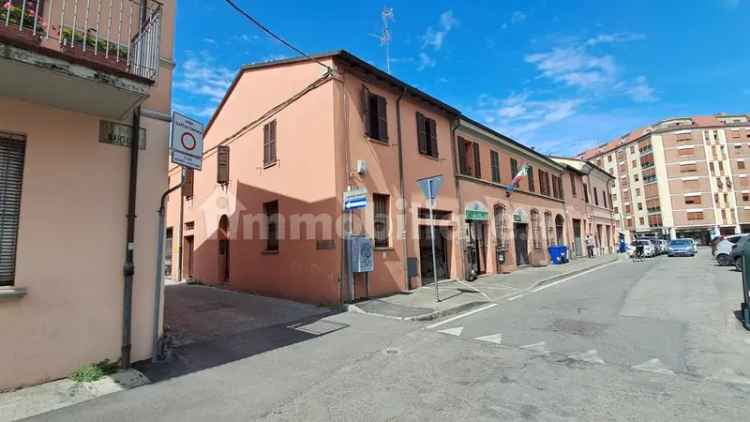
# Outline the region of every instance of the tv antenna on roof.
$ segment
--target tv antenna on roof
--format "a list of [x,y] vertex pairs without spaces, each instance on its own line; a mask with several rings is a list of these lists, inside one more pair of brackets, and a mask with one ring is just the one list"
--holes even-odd
[[389,45],[392,39],[389,27],[389,21],[394,20],[394,15],[393,8],[385,7],[381,13],[381,17],[383,25],[383,29],[381,35],[371,34],[371,35],[379,39],[380,45],[385,47],[386,65],[386,69],[387,73],[390,73],[390,62]]

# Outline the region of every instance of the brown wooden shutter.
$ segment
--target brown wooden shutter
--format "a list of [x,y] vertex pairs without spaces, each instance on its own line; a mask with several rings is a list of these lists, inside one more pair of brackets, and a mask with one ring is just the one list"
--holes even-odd
[[461,174],[467,175],[468,171],[465,141],[463,138],[459,137],[457,139],[457,144],[459,163],[459,170]]
[[230,149],[228,145],[219,145],[217,148],[217,183],[221,184],[225,184],[229,183],[229,173],[230,153]]
[[436,129],[436,121],[432,119],[428,119],[429,133],[429,140],[431,148],[430,147],[430,152],[432,156],[437,158],[439,156],[438,151],[438,147]]
[[270,123],[270,155],[272,163],[277,161],[277,121],[275,120]]
[[479,144],[477,143],[473,143],[474,168],[475,172],[475,177],[480,178],[481,178],[480,154],[479,148]]
[[421,113],[417,112],[416,115],[417,132],[418,138],[418,149],[419,153],[424,154],[428,154],[427,145],[427,135],[428,137],[427,129],[425,123],[425,117]]
[[17,237],[19,224],[25,152],[25,138],[14,135],[8,135],[0,133],[0,286],[13,284],[15,280],[15,270],[17,243]]
[[377,96],[377,101],[378,125],[378,134],[380,140],[388,140],[387,110],[386,105],[386,101],[384,97]]
[[370,100],[370,93],[367,87],[363,85],[361,93],[361,104],[363,116],[365,135],[372,136],[372,132],[370,114],[371,114],[370,105],[369,98]]
[[270,157],[270,148],[269,150],[270,142],[270,124],[264,125],[263,142],[263,162],[264,166],[269,164],[271,162]]
[[194,169],[185,169],[185,179],[182,186],[182,193],[184,197],[188,198],[194,195]]

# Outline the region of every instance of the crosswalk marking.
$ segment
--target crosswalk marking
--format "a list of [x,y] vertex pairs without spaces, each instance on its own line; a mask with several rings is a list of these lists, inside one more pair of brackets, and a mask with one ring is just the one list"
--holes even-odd
[[650,372],[667,375],[674,375],[674,372],[666,367],[658,358],[654,358],[640,364],[632,366],[633,369],[643,371]]
[[549,352],[546,348],[546,343],[543,341],[540,342],[522,346],[519,348],[526,350],[535,352],[539,354],[547,355],[550,353]]
[[604,360],[600,358],[596,349],[592,349],[585,352],[571,355],[568,356],[568,358],[580,361],[589,362],[587,363],[605,364]]
[[437,332],[450,335],[456,336],[460,336],[464,328],[465,327],[455,327],[453,328],[445,329],[437,331]]
[[491,335],[474,338],[477,340],[498,344],[502,344],[502,334],[500,333],[499,333]]

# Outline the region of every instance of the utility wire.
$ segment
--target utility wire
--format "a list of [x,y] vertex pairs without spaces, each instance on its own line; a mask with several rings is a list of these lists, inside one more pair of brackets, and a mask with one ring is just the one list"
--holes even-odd
[[240,7],[232,0],[225,0],[232,8],[251,22],[265,33],[299,54],[317,63],[325,68],[330,72],[334,72],[331,67],[312,57],[293,45],[272,31],[267,27]]

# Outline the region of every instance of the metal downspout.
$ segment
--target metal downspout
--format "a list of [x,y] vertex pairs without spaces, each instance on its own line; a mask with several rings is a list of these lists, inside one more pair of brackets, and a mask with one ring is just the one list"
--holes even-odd
[[132,135],[130,147],[130,162],[126,241],[126,252],[123,270],[124,279],[123,292],[123,317],[121,359],[121,366],[124,370],[130,367],[132,316],[133,277],[135,270],[134,264],[136,204],[137,190],[140,123],[140,114],[141,110],[140,106],[133,112]]
[[451,149],[451,158],[453,162],[453,177],[458,204],[458,231],[461,259],[459,260],[460,266],[458,274],[464,277],[459,276],[459,278],[466,278],[466,244],[464,235],[465,231],[463,216],[463,200],[460,189],[460,183],[458,177],[458,165],[456,157],[456,145],[457,147],[456,131],[460,123],[458,118],[451,123]]
[[404,261],[405,289],[406,291],[411,290],[410,280],[408,266],[408,233],[407,228],[409,223],[407,221],[407,206],[405,196],[405,188],[403,156],[402,137],[401,115],[400,108],[400,103],[403,97],[406,93],[406,88],[403,88],[397,99],[396,104],[398,153],[399,175],[400,186],[402,222],[404,224],[402,233],[403,239],[403,253]]

